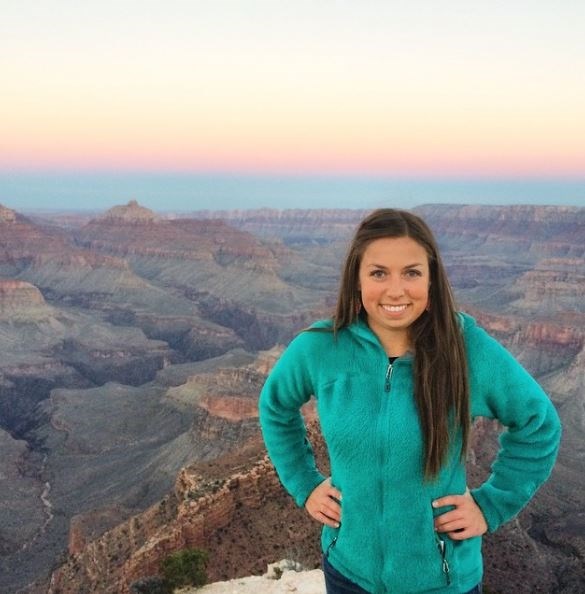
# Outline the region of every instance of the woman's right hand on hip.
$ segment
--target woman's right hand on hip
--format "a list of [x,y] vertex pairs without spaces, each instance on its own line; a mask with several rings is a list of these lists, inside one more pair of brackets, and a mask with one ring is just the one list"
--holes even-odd
[[316,487],[310,494],[305,503],[305,507],[308,513],[316,520],[324,524],[334,528],[338,528],[341,520],[341,492],[331,485],[331,480],[328,478]]

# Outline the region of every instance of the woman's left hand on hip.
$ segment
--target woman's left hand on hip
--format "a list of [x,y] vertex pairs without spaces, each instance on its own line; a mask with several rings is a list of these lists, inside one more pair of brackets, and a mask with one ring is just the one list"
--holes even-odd
[[442,533],[446,533],[452,540],[462,540],[484,534],[488,528],[485,518],[480,508],[475,501],[468,490],[462,495],[449,495],[433,501],[433,507],[453,506],[455,508],[434,518],[435,531]]

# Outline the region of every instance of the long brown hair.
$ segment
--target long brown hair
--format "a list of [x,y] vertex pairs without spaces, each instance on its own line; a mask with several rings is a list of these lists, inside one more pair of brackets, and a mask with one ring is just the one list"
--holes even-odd
[[360,263],[364,252],[369,243],[376,239],[410,237],[426,250],[430,268],[429,307],[410,327],[410,336],[414,349],[414,368],[415,398],[424,441],[424,477],[430,479],[436,477],[445,461],[450,444],[450,436],[455,428],[460,427],[462,435],[461,457],[465,457],[470,431],[470,410],[466,359],[463,338],[457,317],[454,297],[441,259],[436,241],[428,225],[419,217],[408,211],[393,209],[378,209],[366,217],[360,224],[350,245],[343,270],[333,326],[335,332],[353,323],[357,318],[362,305],[358,283]]

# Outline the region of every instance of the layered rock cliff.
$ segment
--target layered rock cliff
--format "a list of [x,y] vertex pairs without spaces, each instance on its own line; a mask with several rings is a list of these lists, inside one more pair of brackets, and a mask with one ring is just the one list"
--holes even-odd
[[17,280],[0,278],[0,317],[5,319],[9,317],[13,318],[20,315],[35,317],[42,313],[48,315],[50,309],[47,305],[40,291],[32,284]]
[[318,528],[303,511],[295,507],[282,489],[273,468],[264,456],[261,444],[255,438],[238,452],[205,465],[195,465],[184,469],[179,473],[173,492],[158,504],[80,549],[73,547],[68,563],[53,574],[49,594],[76,594],[80,591],[119,594],[127,594],[133,582],[145,576],[158,575],[161,561],[171,552],[188,547],[199,547],[209,551],[212,561],[209,570],[210,580],[217,580],[263,572],[268,564],[278,558],[294,556],[308,565],[318,563]]
[[[261,575],[270,563],[284,557],[294,560],[306,568],[318,567],[321,557],[318,545],[320,527],[284,493],[272,466],[262,455],[262,445],[253,440],[237,453],[205,465],[193,465],[182,470],[177,479],[174,491],[158,504],[82,547],[70,539],[70,559],[53,575],[49,594],[66,594],[80,591],[127,594],[133,582],[159,574],[161,561],[172,552],[194,546],[208,551],[210,558],[208,573],[210,582],[252,574]],[[544,536],[534,532],[534,525],[540,523],[532,513],[527,511],[486,540],[484,550],[487,583],[491,592],[503,594],[512,590],[523,593],[548,592],[577,593],[584,577],[577,560],[568,560],[554,539],[563,527],[557,523]],[[481,420],[475,426],[469,464],[469,483],[472,487],[486,477],[499,429],[494,422]],[[317,427],[310,421],[309,434],[323,465],[325,454]],[[546,494],[537,495],[535,505],[546,505]],[[578,525],[567,531],[569,538],[577,537]],[[566,536],[559,541],[566,543]]]
[[282,210],[265,208],[261,209],[221,211],[195,211],[194,216],[200,219],[220,219],[239,229],[247,231],[258,237],[282,241],[289,245],[308,244],[321,244],[339,240],[346,240],[350,237],[358,223],[367,212],[363,210],[337,209],[290,209]]
[[248,233],[238,231],[221,220],[216,219],[207,221],[186,219],[182,220],[164,220],[153,212],[141,206],[135,201],[131,201],[125,206],[114,207],[101,216],[94,219],[75,233],[76,240],[79,245],[99,252],[113,254],[124,257],[153,257],[158,258],[215,262],[224,266],[238,261],[242,265],[246,266],[254,265],[263,270],[270,270],[274,259],[272,253],[257,239]]
[[[6,456],[0,459],[0,518],[0,590],[17,591],[39,576],[40,581],[26,592],[47,592],[42,578],[69,541],[71,556],[55,578],[55,586],[77,591],[124,586],[156,569],[161,559],[172,550],[204,536],[213,558],[212,580],[265,571],[266,562],[289,556],[287,548],[311,564],[318,560],[316,530],[281,491],[272,491],[269,467],[263,466],[254,407],[259,388],[279,350],[261,354],[232,350],[243,346],[252,352],[288,342],[297,330],[328,314],[334,300],[340,264],[350,234],[363,212],[266,211],[231,214],[227,223],[211,212],[208,220],[164,220],[131,203],[80,228],[39,225],[7,209],[0,210],[0,277],[4,283],[4,314],[0,313],[0,436]],[[582,209],[527,207],[470,207],[441,205],[419,208],[437,233],[458,300],[539,378],[557,406],[564,421],[563,449],[552,479],[518,521],[485,540],[488,583],[495,591],[513,583],[515,591],[576,592],[575,584],[583,583],[581,521],[583,482],[584,376],[582,286],[583,275]],[[470,468],[473,480],[484,474],[497,447],[493,423],[478,426]],[[240,500],[240,483],[253,490],[244,477],[256,467],[251,476],[271,497],[248,505]],[[192,485],[191,495],[181,500],[172,483]],[[265,544],[251,549],[247,534]],[[253,226],[271,241],[250,235]],[[199,507],[204,499],[215,508]]]
[[585,252],[585,247],[582,240],[585,223],[585,208],[562,206],[513,205],[504,207],[472,205],[451,205],[439,204],[422,206],[414,209],[428,222],[437,236],[447,243],[447,247],[456,247],[494,255],[502,254],[517,260],[551,257],[583,258]]
[[[276,342],[289,342],[293,332],[302,328],[313,315],[325,308],[327,293],[299,283],[284,270],[292,260],[302,267],[299,256],[278,243],[263,242],[245,230],[240,230],[217,218],[206,220],[189,219],[157,220],[130,217],[137,206],[131,208],[125,207],[124,217],[105,216],[94,220],[74,233],[76,245],[96,252],[126,259],[134,273],[158,288],[177,297],[184,298],[193,304],[205,319],[231,329],[248,349],[268,349]],[[190,340],[187,331],[178,345],[183,345],[189,355],[198,341]],[[156,319],[151,319],[152,324],[157,325]]]

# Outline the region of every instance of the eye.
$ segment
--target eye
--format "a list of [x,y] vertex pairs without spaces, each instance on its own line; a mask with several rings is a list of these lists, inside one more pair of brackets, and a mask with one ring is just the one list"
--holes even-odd
[[385,277],[385,273],[383,270],[379,269],[378,269],[370,272],[370,277],[377,279],[381,279]]
[[410,269],[406,271],[405,272],[405,276],[408,278],[417,278],[422,276],[422,272],[420,270],[416,269]]

